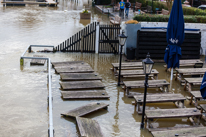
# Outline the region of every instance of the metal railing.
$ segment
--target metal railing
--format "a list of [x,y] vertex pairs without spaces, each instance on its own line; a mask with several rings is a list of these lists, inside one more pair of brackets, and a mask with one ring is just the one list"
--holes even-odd
[[53,98],[52,95],[51,80],[51,63],[50,58],[40,57],[24,57],[24,56],[28,49],[30,53],[31,52],[31,48],[34,47],[53,47],[53,51],[54,50],[54,46],[40,45],[31,45],[29,46],[28,46],[24,53],[21,55],[20,60],[20,64],[23,65],[24,63],[24,59],[36,59],[47,60],[48,76],[49,93],[48,101],[49,109],[49,124],[48,135],[49,137],[53,137],[54,135],[53,119],[53,110],[52,112],[53,106],[52,102]]

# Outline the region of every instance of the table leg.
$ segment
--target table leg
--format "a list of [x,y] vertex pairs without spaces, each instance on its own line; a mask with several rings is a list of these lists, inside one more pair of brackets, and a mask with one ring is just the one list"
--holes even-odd
[[187,82],[185,80],[184,90],[186,91]]
[[193,99],[193,95],[191,94],[190,93],[191,97],[189,105],[190,104],[191,106]]
[[177,80],[178,74],[178,72],[176,70],[176,75],[175,80]]

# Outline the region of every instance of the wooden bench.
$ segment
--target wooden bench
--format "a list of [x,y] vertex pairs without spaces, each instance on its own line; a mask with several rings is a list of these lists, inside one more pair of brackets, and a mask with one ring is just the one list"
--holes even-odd
[[172,137],[176,136],[181,137],[201,137],[206,135],[206,132],[205,127],[191,127],[189,128],[179,128],[170,130],[160,131],[153,131],[150,133],[154,136],[152,137]]
[[153,11],[152,12],[152,7],[148,5],[146,6],[148,7],[142,7],[142,11],[146,13],[152,13]]
[[[180,68],[185,67],[189,67],[198,68],[202,68],[203,66],[203,62],[202,61],[198,59],[199,60],[193,59],[195,60],[180,60],[179,63],[179,67],[182,67]],[[162,65],[166,68],[165,71],[169,70],[167,68],[167,65]]]
[[115,11],[119,11],[119,1],[116,5],[115,3],[114,10]]
[[196,85],[200,86],[202,82],[202,79],[204,78],[184,78],[185,82],[184,90],[188,89],[188,91],[192,91],[192,86],[198,86]]
[[[163,11],[157,11],[158,14],[161,15],[169,15],[169,11],[164,9],[161,10]],[[161,14],[159,14],[159,13],[160,13]]]
[[181,81],[183,80],[183,76],[189,76],[194,75],[201,76],[201,77],[205,74],[206,70],[206,68],[186,68],[184,69],[176,69],[176,75],[175,80],[177,80],[177,78],[180,82],[184,82],[185,81]]
[[120,25],[121,23],[121,17],[117,15],[114,16],[116,17],[111,17],[110,19],[110,23],[114,25]]
[[[148,88],[161,88],[159,89],[166,91],[164,92],[168,92],[168,87],[169,83],[164,79],[160,80],[149,80],[148,83]],[[144,88],[145,87],[144,82],[146,81],[123,81],[125,92],[126,90],[127,95],[131,94],[129,92],[130,89]]]
[[[151,94],[146,96],[146,103],[161,103],[170,102],[174,102],[177,107],[183,108],[184,106],[184,100],[186,100],[186,99],[183,95],[179,94],[176,94],[167,93],[163,94]],[[142,109],[141,111],[140,105],[142,105],[144,100],[144,95],[136,95],[134,96],[135,100],[135,110],[137,106],[137,110],[138,114],[142,114]]]
[[[142,62],[127,62],[125,63],[121,63],[121,69],[143,69]],[[112,63],[113,68],[112,69],[115,73],[119,68],[119,63]]]
[[136,2],[135,5],[135,10],[137,10],[141,9],[142,3]]
[[[131,77],[135,78],[140,77],[145,77],[144,70],[122,70],[120,76],[121,77],[125,78],[128,77],[133,78]],[[158,75],[159,73],[156,69],[152,69],[151,74],[148,76],[154,78],[157,80],[158,79]],[[118,77],[119,71],[116,71],[118,72],[114,75],[117,75]]]
[[195,108],[179,108],[177,109],[162,109],[150,110],[146,110],[145,113],[148,127],[150,128],[154,127],[151,125],[151,121],[154,119],[167,118],[177,118],[188,117],[189,119],[193,124],[193,125],[197,125],[196,124],[192,118],[189,117],[196,117],[197,119],[197,124],[199,125],[201,115],[200,111]]
[[90,73],[60,73],[60,77],[62,81],[76,81],[91,80],[101,80],[103,79],[99,76],[96,75],[98,74]]
[[[190,97],[190,103],[189,103],[191,106],[192,102],[197,108],[198,105],[198,101],[202,99],[201,92],[199,91],[189,91],[191,99]],[[193,101],[193,99],[194,99],[194,100]]]

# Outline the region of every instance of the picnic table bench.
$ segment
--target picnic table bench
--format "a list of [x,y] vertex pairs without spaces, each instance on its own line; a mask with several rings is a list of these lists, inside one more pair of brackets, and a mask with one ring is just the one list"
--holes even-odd
[[[201,92],[199,91],[189,91],[191,99],[190,98],[190,103],[189,103],[191,106],[192,102],[197,108],[198,104],[198,101],[202,99]],[[194,99],[194,100],[193,101],[193,99]]]
[[172,137],[176,136],[181,137],[198,137],[205,136],[206,134],[206,132],[205,127],[192,127],[188,128],[179,128],[171,130],[161,131],[153,131],[150,133],[154,136],[152,137]]
[[[194,60],[180,60],[179,65],[179,67],[190,67],[197,68],[201,67],[202,69],[203,63],[202,61],[198,59],[199,60],[196,59]],[[165,71],[167,71],[167,65],[162,65],[166,68]]]
[[[142,62],[128,62],[126,63],[121,63],[121,69],[143,69]],[[115,73],[119,68],[119,63],[112,63],[113,68],[112,69]]]
[[203,78],[184,78],[185,81],[184,90],[188,89],[188,91],[191,91],[192,90],[192,86],[196,86],[199,85],[197,86],[201,85],[202,81]]
[[193,124],[194,125],[195,125],[194,120],[190,117],[196,117],[197,121],[198,126],[199,125],[201,114],[199,110],[196,109],[198,108],[180,108],[176,109],[161,109],[151,110],[147,110],[145,111],[146,119],[148,124],[147,124],[149,128],[152,128],[151,122],[153,119],[168,118],[177,118],[188,117]]
[[[126,77],[131,77],[129,78],[134,77],[145,77],[144,70],[122,70],[120,76],[121,77],[125,78]],[[149,77],[153,77],[157,80],[158,79],[158,75],[159,73],[156,69],[152,69],[151,74],[150,73]],[[114,75],[118,75],[119,73],[119,71],[116,71],[118,72]]]
[[188,69],[184,68],[186,69],[176,69],[176,75],[175,80],[177,80],[177,78],[180,82],[184,82],[182,81],[183,79],[182,78],[184,77],[182,76],[194,75],[198,75],[203,76],[206,71],[206,68],[186,68]]
[[[162,90],[166,90],[164,91],[168,92],[168,87],[169,83],[164,79],[160,80],[148,80],[148,88],[162,88]],[[123,81],[125,92],[126,90],[127,95],[129,95],[129,91],[130,89],[143,88],[145,87],[144,81],[145,83],[144,79],[143,81]]]
[[161,10],[163,11],[157,11],[157,14],[160,15],[169,15],[169,11],[164,9]]
[[110,23],[114,25],[120,25],[121,23],[121,17],[117,15],[115,15],[114,19],[112,16],[110,19]]
[[[146,103],[161,103],[170,102],[174,102],[177,107],[183,108],[184,106],[184,100],[186,100],[186,98],[181,94],[176,94],[166,93],[164,94],[151,94],[146,96]],[[141,111],[140,105],[142,105],[144,100],[144,95],[136,95],[134,96],[135,100],[135,109],[137,106],[137,110],[138,114],[142,114],[142,109]]]

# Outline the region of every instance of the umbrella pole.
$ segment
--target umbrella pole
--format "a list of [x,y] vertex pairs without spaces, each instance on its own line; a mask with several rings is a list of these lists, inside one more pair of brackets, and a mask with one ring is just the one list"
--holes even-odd
[[170,80],[174,79],[173,78],[173,67],[171,70],[171,79]]

